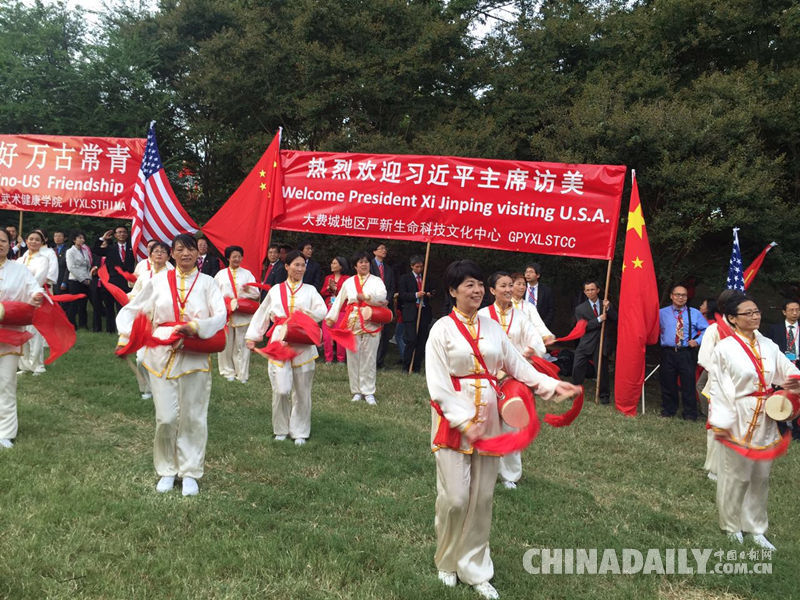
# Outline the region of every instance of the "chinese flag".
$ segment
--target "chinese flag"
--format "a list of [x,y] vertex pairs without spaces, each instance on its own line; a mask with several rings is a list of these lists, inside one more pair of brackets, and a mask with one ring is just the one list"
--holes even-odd
[[615,403],[618,410],[629,416],[635,417],[644,379],[646,345],[657,343],[659,336],[659,307],[657,285],[647,233],[634,172],[627,226],[619,302],[618,331],[615,378]]
[[281,193],[280,150],[280,129],[269,146],[245,180],[220,209],[211,218],[202,229],[204,233],[215,247],[221,252],[229,245],[240,245],[244,250],[243,267],[249,270],[255,276],[256,280],[260,280],[261,267],[269,243],[272,221],[284,212],[283,198]]
[[762,251],[759,255],[745,270],[743,274],[744,286],[746,290],[749,287],[762,264],[766,255],[777,243],[773,241],[766,247]]

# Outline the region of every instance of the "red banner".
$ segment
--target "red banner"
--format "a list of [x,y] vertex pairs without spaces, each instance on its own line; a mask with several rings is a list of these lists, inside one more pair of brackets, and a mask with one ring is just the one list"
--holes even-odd
[[406,240],[601,259],[610,259],[613,255],[626,166],[590,165],[494,160],[437,156],[387,155],[283,151],[281,157],[285,214],[274,221],[274,228],[315,233]]
[[130,219],[133,215],[130,200],[144,151],[145,139],[30,135],[0,135],[0,209],[76,214],[92,216]]

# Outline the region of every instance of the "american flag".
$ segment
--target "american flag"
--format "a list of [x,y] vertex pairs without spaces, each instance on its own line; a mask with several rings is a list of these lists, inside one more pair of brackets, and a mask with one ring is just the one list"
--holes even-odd
[[139,180],[135,185],[131,204],[135,213],[132,226],[132,245],[136,256],[141,259],[147,257],[147,242],[154,240],[170,243],[175,236],[181,233],[195,234],[198,229],[197,225],[185,211],[177,199],[165,173],[157,145],[154,127],[155,122],[151,122],[148,133],[145,150],[139,172]]
[[726,288],[744,292],[745,288],[743,274],[742,260],[741,255],[738,237],[738,232],[739,228],[733,228],[733,246],[730,260]]

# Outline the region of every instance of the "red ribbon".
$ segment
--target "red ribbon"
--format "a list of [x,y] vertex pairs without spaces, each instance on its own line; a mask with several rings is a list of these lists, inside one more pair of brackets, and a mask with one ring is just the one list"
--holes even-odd
[[124,271],[119,265],[115,266],[115,271],[118,273],[130,283],[136,283],[138,278],[135,274]]
[[104,287],[107,289],[112,296],[120,305],[125,306],[130,301],[127,295],[121,288],[109,282],[109,275],[106,264],[104,262],[97,272],[99,278]]
[[584,319],[580,319],[576,324],[572,330],[565,336],[556,339],[553,343],[569,341],[577,339],[581,337],[585,334],[588,322]]

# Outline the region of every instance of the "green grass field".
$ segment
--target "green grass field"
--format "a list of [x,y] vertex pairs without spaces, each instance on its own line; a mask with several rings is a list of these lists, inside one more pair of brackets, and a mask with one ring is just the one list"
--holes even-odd
[[[423,378],[391,370],[379,372],[377,408],[350,402],[345,365],[318,365],[315,381],[312,436],[305,448],[271,440],[269,384],[264,360],[254,355],[249,384],[230,383],[214,374],[210,409],[206,471],[198,497],[156,493],[152,457],[153,409],[151,401],[141,401],[128,363],[113,357],[114,336],[81,332],[75,348],[40,377],[20,376],[18,396],[20,427],[16,448],[0,452],[0,598],[254,598],[325,599],[329,598],[466,599],[477,597],[466,585],[450,590],[439,585],[433,563],[435,468],[429,445],[430,412]],[[530,548],[577,548],[659,550],[671,548],[734,549],[717,529],[713,484],[704,475],[705,432],[701,423],[659,419],[655,410],[634,420],[620,416],[608,407],[589,403],[573,426],[561,429],[546,427],[523,456],[524,475],[518,490],[496,489],[491,542],[496,574],[493,582],[504,599],[797,598],[799,545],[797,484],[800,456],[797,443],[772,467],[769,538],[777,545],[770,575],[530,575],[523,567],[523,554]],[[655,408],[657,387],[647,395]]]

